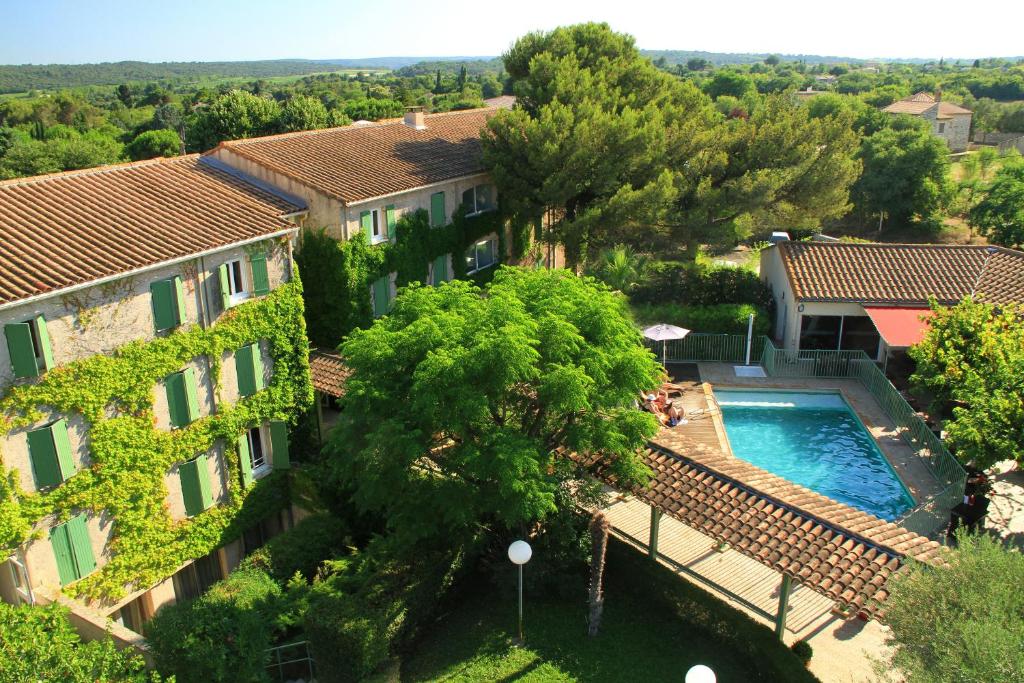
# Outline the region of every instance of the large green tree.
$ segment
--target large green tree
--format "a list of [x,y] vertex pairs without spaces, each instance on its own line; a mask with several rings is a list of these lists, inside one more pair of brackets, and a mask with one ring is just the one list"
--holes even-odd
[[659,369],[626,311],[624,299],[593,280],[562,271],[540,271],[502,267],[485,290],[465,281],[453,281],[436,288],[411,285],[399,294],[390,313],[365,330],[356,330],[340,348],[353,374],[348,379],[341,420],[325,449],[341,481],[354,490],[353,501],[360,509],[384,514],[391,533],[409,542],[461,532],[484,523],[511,530],[551,515],[578,473],[571,461],[559,455],[560,450],[601,453],[624,485],[645,480],[648,473],[636,451],[657,429],[653,417],[634,408],[634,396],[657,384]]
[[125,150],[130,158],[134,160],[150,159],[157,157],[172,157],[180,154],[181,141],[177,131],[168,129],[159,129],[142,132],[127,145]]
[[564,244],[570,264],[582,263],[592,238],[601,243],[600,232],[610,224],[602,219],[602,207],[624,185],[643,185],[657,176],[671,134],[683,142],[713,114],[708,100],[695,87],[659,70],[639,53],[631,36],[614,33],[604,24],[581,24],[543,33],[531,33],[519,39],[503,57],[517,100],[517,108],[494,115],[483,138],[484,160],[496,182],[505,209],[515,217],[532,220],[548,211],[555,220],[551,236]]
[[319,99],[307,96],[295,95],[283,104],[281,111],[280,128],[283,132],[310,130],[324,128],[329,125],[330,118],[327,109]]
[[664,170],[652,182],[640,187],[622,187],[604,212],[621,224],[636,223],[647,234],[660,235],[666,242],[686,246],[686,257],[694,259],[700,244],[731,244],[750,235],[753,229],[817,228],[825,219],[843,216],[849,209],[848,192],[861,167],[854,157],[858,138],[851,128],[852,116],[845,112],[810,118],[807,108],[784,96],[769,96],[750,118],[722,119],[685,141],[675,141],[669,147]]
[[67,618],[67,609],[57,604],[42,606],[0,604],[0,681],[60,681],[64,683],[110,683],[156,681],[161,679],[155,674],[147,676],[145,662],[141,656],[129,650],[119,650],[109,638],[83,642]]
[[992,242],[1010,247],[1021,248],[1024,244],[1024,159],[1018,156],[1007,160],[992,180],[982,191],[982,199],[970,210],[969,217],[970,224],[975,227]]
[[937,567],[913,563],[892,582],[891,594],[885,603],[886,623],[891,629],[892,654],[880,669],[898,672],[907,683],[1022,683],[1024,679],[1024,593],[1024,554],[1006,548],[988,536],[961,536],[958,549],[946,555],[947,566]]
[[216,98],[209,105],[198,106],[188,120],[186,139],[189,149],[193,151],[203,151],[214,147],[222,141],[261,136],[277,132],[281,111],[280,107],[276,101],[241,90],[234,90]]
[[863,172],[853,188],[854,202],[862,213],[888,219],[898,225],[905,225],[915,221],[927,223],[937,218],[951,191],[949,176],[949,149],[943,140],[932,134],[927,123],[903,117],[894,122],[892,126],[879,130],[863,140],[859,155],[863,163]]
[[955,307],[947,308],[934,305],[935,312],[924,340],[908,352],[918,365],[911,381],[934,397],[933,410],[952,415],[945,425],[948,443],[960,459],[984,467],[1008,458],[1024,464],[1024,307],[1011,305],[994,306],[965,299]]

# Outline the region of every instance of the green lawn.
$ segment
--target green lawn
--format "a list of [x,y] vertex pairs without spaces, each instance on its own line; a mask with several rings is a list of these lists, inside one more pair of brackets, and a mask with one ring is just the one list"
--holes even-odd
[[721,683],[733,681],[815,681],[796,658],[766,629],[730,607],[652,563],[632,549],[614,541],[608,552],[606,606],[601,633],[595,639],[587,636],[585,582],[581,579],[580,600],[526,597],[525,647],[514,647],[515,607],[513,595],[501,595],[484,580],[459,588],[459,601],[437,625],[425,629],[426,635],[402,664],[401,681],[632,681],[681,683],[689,667],[700,662],[713,667]]

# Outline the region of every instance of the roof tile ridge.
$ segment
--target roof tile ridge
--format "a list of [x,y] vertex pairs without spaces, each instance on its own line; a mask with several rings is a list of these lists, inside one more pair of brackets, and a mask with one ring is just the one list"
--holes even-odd
[[118,171],[130,168],[134,168],[165,164],[174,164],[194,160],[199,157],[199,152],[172,157],[157,157],[149,159],[96,166],[80,169],[75,169],[45,174],[0,180],[0,188],[54,180],[62,178],[84,176]]

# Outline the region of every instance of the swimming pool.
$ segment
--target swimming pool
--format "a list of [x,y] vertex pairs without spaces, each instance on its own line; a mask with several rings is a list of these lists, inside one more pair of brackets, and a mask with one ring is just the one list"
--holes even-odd
[[839,393],[741,390],[715,389],[714,394],[721,408],[726,432],[735,456],[782,477],[834,499],[891,521],[914,505],[913,499],[859,419]]

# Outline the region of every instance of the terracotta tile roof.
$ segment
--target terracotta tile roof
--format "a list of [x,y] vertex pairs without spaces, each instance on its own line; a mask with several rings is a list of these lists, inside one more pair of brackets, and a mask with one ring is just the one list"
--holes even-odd
[[[645,452],[645,461],[654,474],[648,485],[630,490],[633,495],[699,531],[729,545],[736,550],[855,611],[874,614],[887,596],[886,581],[901,567],[906,557],[929,563],[941,563],[943,547],[908,530],[828,498],[726,454],[697,443],[672,430],[663,430]],[[572,456],[614,487],[615,480],[590,457]]]
[[[936,104],[935,96],[925,92],[920,92],[889,105],[881,110],[889,113],[900,114],[920,115]],[[942,101],[939,105],[938,118],[948,118],[957,114],[972,114],[972,111],[950,102]]]
[[202,162],[198,154],[170,159],[160,159],[0,182],[0,305],[120,274],[297,227],[281,216],[304,208]]
[[351,369],[346,366],[339,353],[313,349],[310,354],[309,361],[313,384],[315,389],[325,394],[340,398],[345,392],[345,382],[351,374]]
[[516,97],[512,95],[502,95],[484,100],[487,107],[497,107],[511,109],[514,105],[516,101]]
[[487,108],[424,116],[426,129],[416,130],[399,119],[327,129],[224,142],[217,149],[225,149],[337,199],[347,204],[411,189],[451,179],[483,172],[480,139],[481,130],[498,108]]
[[967,295],[992,303],[1024,302],[1024,252],[1004,248],[969,245],[879,244],[791,242],[780,243],[777,247],[797,299],[807,301],[835,301],[903,305],[925,305],[930,295],[945,304],[954,304]]

